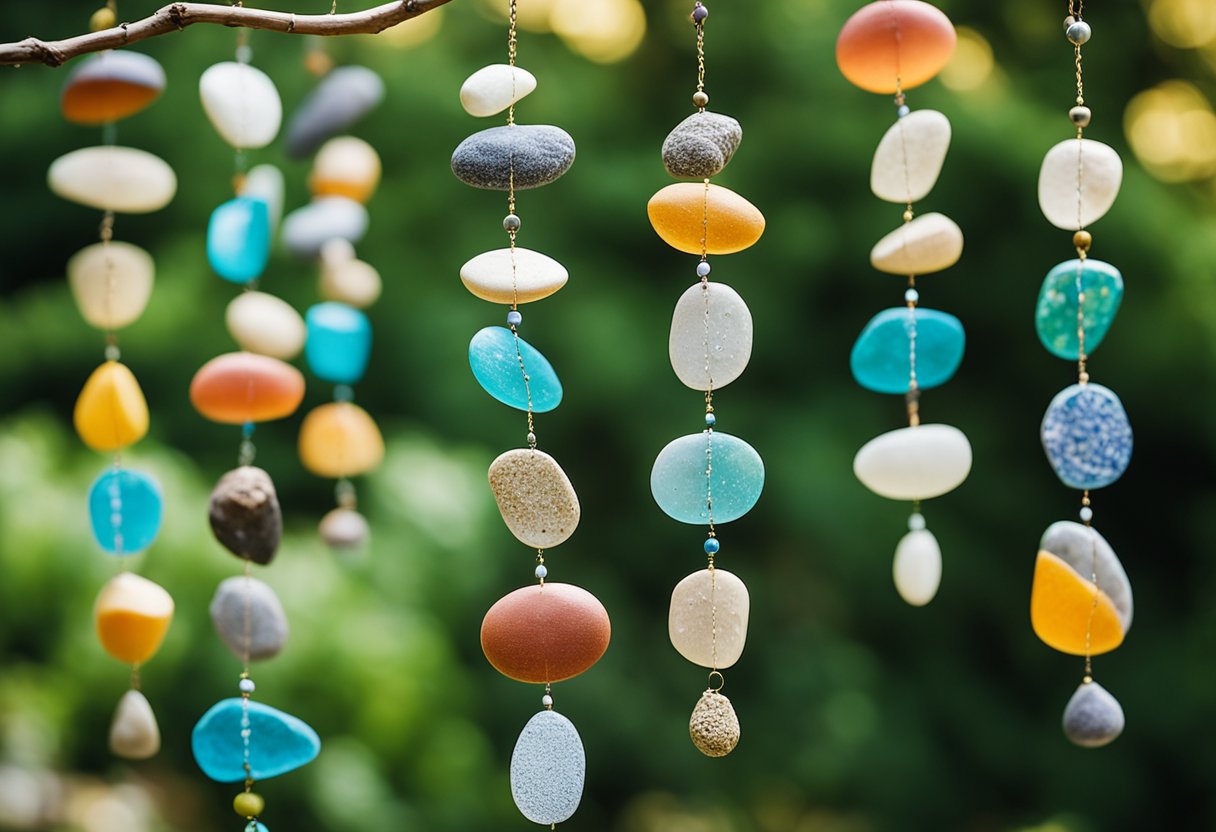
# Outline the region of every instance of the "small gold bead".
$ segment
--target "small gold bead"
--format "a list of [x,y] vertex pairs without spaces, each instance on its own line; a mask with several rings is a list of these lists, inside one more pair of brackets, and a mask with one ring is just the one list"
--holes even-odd
[[103,7],[96,10],[92,15],[90,19],[90,31],[96,32],[111,28],[116,25],[116,14],[110,7]]
[[1089,381],[1089,374],[1086,372],[1081,372],[1079,375],[1078,380],[1080,384],[1087,384]]
[[703,108],[707,106],[709,102],[709,95],[703,91],[697,91],[692,98],[694,105],[699,108]]
[[1084,251],[1088,251],[1092,244],[1092,236],[1090,232],[1083,230],[1079,230],[1074,234],[1073,241],[1074,248]]
[[911,222],[914,216],[912,209],[906,209],[903,213],[903,222]]
[[256,793],[252,792],[242,792],[235,797],[233,803],[234,809],[239,816],[251,819],[260,816],[264,810],[265,804],[264,799]]
[[306,70],[315,77],[321,77],[325,75],[333,68],[334,64],[333,60],[323,51],[319,49],[313,49],[308,52],[304,60]]

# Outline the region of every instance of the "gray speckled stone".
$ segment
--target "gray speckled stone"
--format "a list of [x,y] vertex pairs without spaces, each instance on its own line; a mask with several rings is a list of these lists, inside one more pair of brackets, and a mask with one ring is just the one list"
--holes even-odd
[[465,139],[454,151],[451,163],[452,171],[461,181],[475,188],[504,191],[509,190],[512,168],[514,172],[514,188],[518,190],[540,187],[559,179],[573,165],[576,150],[573,139],[562,129],[549,125],[509,125],[480,131]]
[[1073,743],[1079,746],[1093,748],[1104,746],[1114,741],[1123,731],[1125,724],[1124,712],[1117,700],[1097,682],[1088,682],[1080,685],[1066,706],[1062,721],[1065,735]]
[[286,149],[289,156],[296,159],[304,158],[315,151],[329,138],[339,134],[373,109],[383,100],[385,90],[383,81],[377,73],[363,66],[346,66],[335,69],[326,75],[294,112],[287,127],[285,138]]
[[546,825],[564,822],[572,816],[579,806],[584,788],[586,763],[583,744],[576,728],[568,719],[555,711],[543,710],[533,716],[523,729],[513,752],[510,769],[510,779],[514,801],[523,815],[535,823]]
[[1112,600],[1125,634],[1130,628],[1133,616],[1133,598],[1130,582],[1118,558],[1110,545],[1097,530],[1072,521],[1060,521],[1051,525],[1044,534],[1040,543],[1040,549],[1047,551],[1064,561],[1086,580],[1096,573],[1098,587]]
[[246,610],[248,614],[249,660],[262,660],[272,658],[282,650],[289,633],[287,617],[280,601],[273,589],[263,582],[251,577],[238,576],[229,578],[220,583],[210,606],[210,614],[215,629],[220,638],[239,659],[244,659],[246,639]]
[[269,564],[277,551],[282,531],[282,516],[273,482],[264,470],[251,466],[244,466],[227,472],[217,484],[210,497],[210,523],[216,539],[236,556],[264,565]]
[[670,175],[677,178],[700,179],[709,178],[717,174],[728,164],[741,143],[743,134],[741,126],[737,120],[728,116],[709,112],[699,112],[691,115],[674,128],[664,141],[662,148],[663,162]]

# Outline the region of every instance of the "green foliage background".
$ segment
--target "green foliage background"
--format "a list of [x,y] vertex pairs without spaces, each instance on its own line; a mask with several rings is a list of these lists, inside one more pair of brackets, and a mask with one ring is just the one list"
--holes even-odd
[[[560,258],[573,275],[562,293],[524,310],[526,336],[552,359],[567,389],[563,407],[538,421],[541,438],[576,483],[585,513],[576,537],[550,555],[551,576],[590,588],[611,611],[614,643],[595,670],[556,689],[558,707],[578,724],[588,751],[588,792],[569,829],[647,832],[866,832],[881,830],[1139,830],[1213,827],[1216,572],[1211,562],[1216,238],[1211,188],[1161,185],[1136,165],[1123,137],[1121,109],[1133,94],[1166,77],[1187,76],[1212,93],[1214,76],[1195,57],[1160,46],[1136,3],[1095,4],[1086,62],[1093,137],[1115,145],[1128,163],[1122,195],[1096,230],[1095,256],[1118,265],[1128,282],[1124,310],[1091,365],[1094,378],[1120,392],[1136,430],[1136,456],[1125,480],[1096,496],[1096,523],[1121,555],[1136,591],[1136,622],[1123,649],[1097,661],[1098,676],[1126,707],[1128,731],[1105,751],[1079,751],[1062,738],[1058,718],[1083,668],[1034,639],[1026,611],[1036,541],[1049,522],[1074,516],[1076,497],[1056,482],[1037,444],[1042,408],[1075,371],[1039,347],[1031,317],[1042,275],[1071,254],[1068,236],[1043,221],[1034,194],[1041,154],[1068,133],[1072,53],[1061,34],[1062,2],[941,2],[956,23],[978,29],[994,47],[998,68],[978,91],[956,95],[934,82],[909,98],[950,115],[956,136],[939,185],[921,207],[955,216],[968,236],[962,263],[922,282],[923,303],[958,314],[968,328],[968,356],[953,383],[924,396],[925,419],[959,425],[974,443],[975,470],[964,487],[924,508],[946,558],[941,594],[927,609],[907,608],[891,587],[890,560],[908,509],[872,496],[851,475],[851,456],[868,438],[902,423],[901,401],[860,390],[847,372],[848,349],[870,315],[901,300],[901,282],[871,271],[866,252],[900,214],[868,193],[869,156],[893,114],[888,100],[853,89],[834,68],[833,43],[855,0],[716,0],[707,35],[712,106],[743,121],[747,141],[719,181],[752,199],[768,216],[767,234],[751,251],[714,260],[714,277],[736,286],[752,308],[758,338],[748,373],[718,396],[719,426],[751,441],[768,461],[766,493],[751,515],[723,530],[722,564],[745,579],[754,599],[748,651],[726,677],[744,735],[731,757],[711,762],[691,748],[685,726],[705,677],[671,650],[665,628],[670,587],[703,564],[700,530],[671,522],[652,504],[647,479],[653,456],[672,437],[701,429],[701,396],[680,386],[666,360],[667,325],[676,297],[694,280],[693,259],[666,248],[647,226],[645,200],[668,181],[657,152],[666,131],[688,113],[695,69],[684,1],[649,2],[650,29],[640,50],[620,65],[591,65],[548,35],[523,34],[520,58],[542,85],[519,109],[520,121],[561,124],[579,141],[579,162],[558,184],[521,195],[522,244]],[[365,557],[338,559],[316,540],[314,522],[331,503],[330,484],[303,472],[293,452],[300,415],[258,430],[259,462],[274,474],[290,527],[278,560],[261,574],[285,600],[294,632],[284,656],[254,669],[261,698],[309,720],[326,742],[315,765],[262,785],[272,832],[357,829],[452,831],[527,829],[508,796],[507,765],[514,740],[541,693],[498,676],[479,654],[478,622],[494,599],[531,579],[532,557],[502,526],[483,478],[492,457],[523,441],[523,420],[478,390],[464,357],[469,335],[503,314],[464,291],[456,273],[467,257],[501,244],[502,198],[461,186],[447,169],[451,148],[483,123],[462,112],[455,91],[473,69],[501,58],[504,30],[471,0],[456,0],[436,38],[405,52],[356,36],[328,45],[337,62],[373,66],[388,82],[387,102],[352,131],[378,148],[386,170],[359,253],[385,276],[372,366],[357,395],[387,432],[388,462],[359,487],[375,538]],[[116,236],[151,250],[159,269],[148,314],[122,335],[123,357],[142,382],[153,414],[152,435],[125,456],[162,480],[169,507],[164,532],[140,568],[174,593],[179,609],[165,647],[143,674],[166,739],[156,761],[127,766],[108,755],[105,730],[127,674],[95,645],[91,599],[116,567],[91,541],[83,497],[105,460],[83,448],[70,430],[71,403],[103,347],[75,310],[62,274],[67,257],[96,238],[97,213],[58,200],[44,186],[48,163],[99,135],[61,121],[56,98],[66,72],[32,66],[0,73],[0,217],[0,768],[0,818],[14,818],[18,802],[42,801],[48,829],[239,830],[228,787],[207,782],[189,758],[189,728],[209,705],[234,691],[238,666],[212,633],[206,608],[216,583],[240,567],[209,535],[204,506],[211,484],[235,462],[237,432],[202,420],[187,401],[189,378],[208,357],[233,348],[221,318],[234,289],[209,273],[202,242],[208,212],[230,195],[231,153],[205,121],[195,88],[201,70],[232,53],[233,32],[205,26],[138,45],[165,65],[170,85],[159,104],[119,126],[119,140],[161,155],[179,172],[179,195],[164,212],[119,219]],[[63,36],[84,29],[91,2],[8,4],[1,36]],[[310,89],[301,39],[255,33],[255,63],[273,75],[289,110]],[[261,285],[303,309],[315,300],[315,267],[278,254]],[[284,166],[292,208],[305,202],[308,163],[289,162],[278,145],[250,157]],[[154,4],[123,0],[124,18],[151,12]],[[312,382],[303,412],[330,394]]]

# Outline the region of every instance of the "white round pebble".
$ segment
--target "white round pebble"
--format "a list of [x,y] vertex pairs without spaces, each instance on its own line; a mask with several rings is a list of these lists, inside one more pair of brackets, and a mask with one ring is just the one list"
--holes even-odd
[[673,315],[669,339],[669,356],[674,371],[682,383],[695,390],[720,389],[736,379],[743,373],[750,359],[753,341],[753,323],[750,311],[741,296],[728,285],[711,282],[699,282],[689,287],[678,300]]
[[265,147],[277,137],[282,118],[282,104],[277,88],[267,74],[245,63],[223,62],[210,67],[200,76],[199,91],[204,109],[213,126],[223,139],[237,149],[253,149]]
[[466,79],[460,90],[461,103],[466,112],[476,117],[486,117],[495,115],[527,96],[536,89],[537,81],[533,74],[517,66],[513,67],[506,64],[493,64],[478,70]]
[[930,531],[923,529],[907,532],[897,547],[893,564],[893,576],[895,585],[901,597],[909,604],[915,606],[924,606],[934,598],[940,585],[942,570],[942,563],[940,547],[934,535]]
[[871,174],[871,187],[875,195],[884,200],[901,204],[919,201],[929,194],[939,177],[951,139],[951,126],[946,116],[935,110],[918,110],[898,119],[885,133],[874,155]]
[[155,267],[151,256],[143,249],[124,242],[113,241],[108,244],[96,243],[78,251],[67,263],[67,274],[73,296],[82,315],[89,324],[102,330],[117,330],[129,325],[139,318],[145,310],[153,289]]
[[947,425],[931,424],[894,430],[878,436],[860,449],[854,459],[854,473],[865,486],[880,496],[896,500],[923,500],[942,495],[956,489],[966,478],[972,466],[972,449],[966,437],[959,429]]
[[177,180],[172,168],[160,158],[143,150],[116,146],[97,146],[78,149],[58,158],[51,165],[48,172],[48,183],[51,191],[63,198],[97,210],[136,214],[156,211],[166,206],[176,193]]
[[1074,138],[1062,141],[1050,149],[1044,158],[1040,172],[1038,193],[1040,206],[1047,220],[1058,228],[1075,231],[1089,226],[1107,213],[1117,197],[1122,182],[1123,166],[1118,153],[1111,147],[1095,140]]
[[674,589],[669,610],[669,637],[676,650],[687,660],[703,667],[722,670],[731,667],[739,660],[746,642],[750,608],[749,592],[742,580],[725,569],[701,570],[684,578]]
[[939,213],[926,213],[892,231],[875,244],[871,252],[871,262],[874,268],[885,273],[900,275],[921,275],[937,272],[953,266],[961,257],[964,244],[962,231],[954,221]]
[[291,305],[279,298],[263,292],[249,291],[236,296],[229,304],[226,311],[225,320],[229,333],[243,350],[286,360],[290,360],[297,356],[303,348],[306,337],[306,328],[303,318]]

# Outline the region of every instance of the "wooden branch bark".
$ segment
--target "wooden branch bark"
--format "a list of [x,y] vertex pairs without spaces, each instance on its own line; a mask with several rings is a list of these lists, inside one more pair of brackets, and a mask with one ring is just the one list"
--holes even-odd
[[334,36],[357,34],[376,34],[445,4],[451,0],[399,0],[359,12],[343,14],[318,14],[302,15],[237,6],[190,2],[172,3],[143,19],[96,32],[56,41],[45,41],[33,37],[17,42],[0,44],[0,66],[19,66],[25,64],[41,64],[57,67],[80,55],[121,47],[153,37],[181,30],[188,26],[200,23],[274,31],[287,34]]

